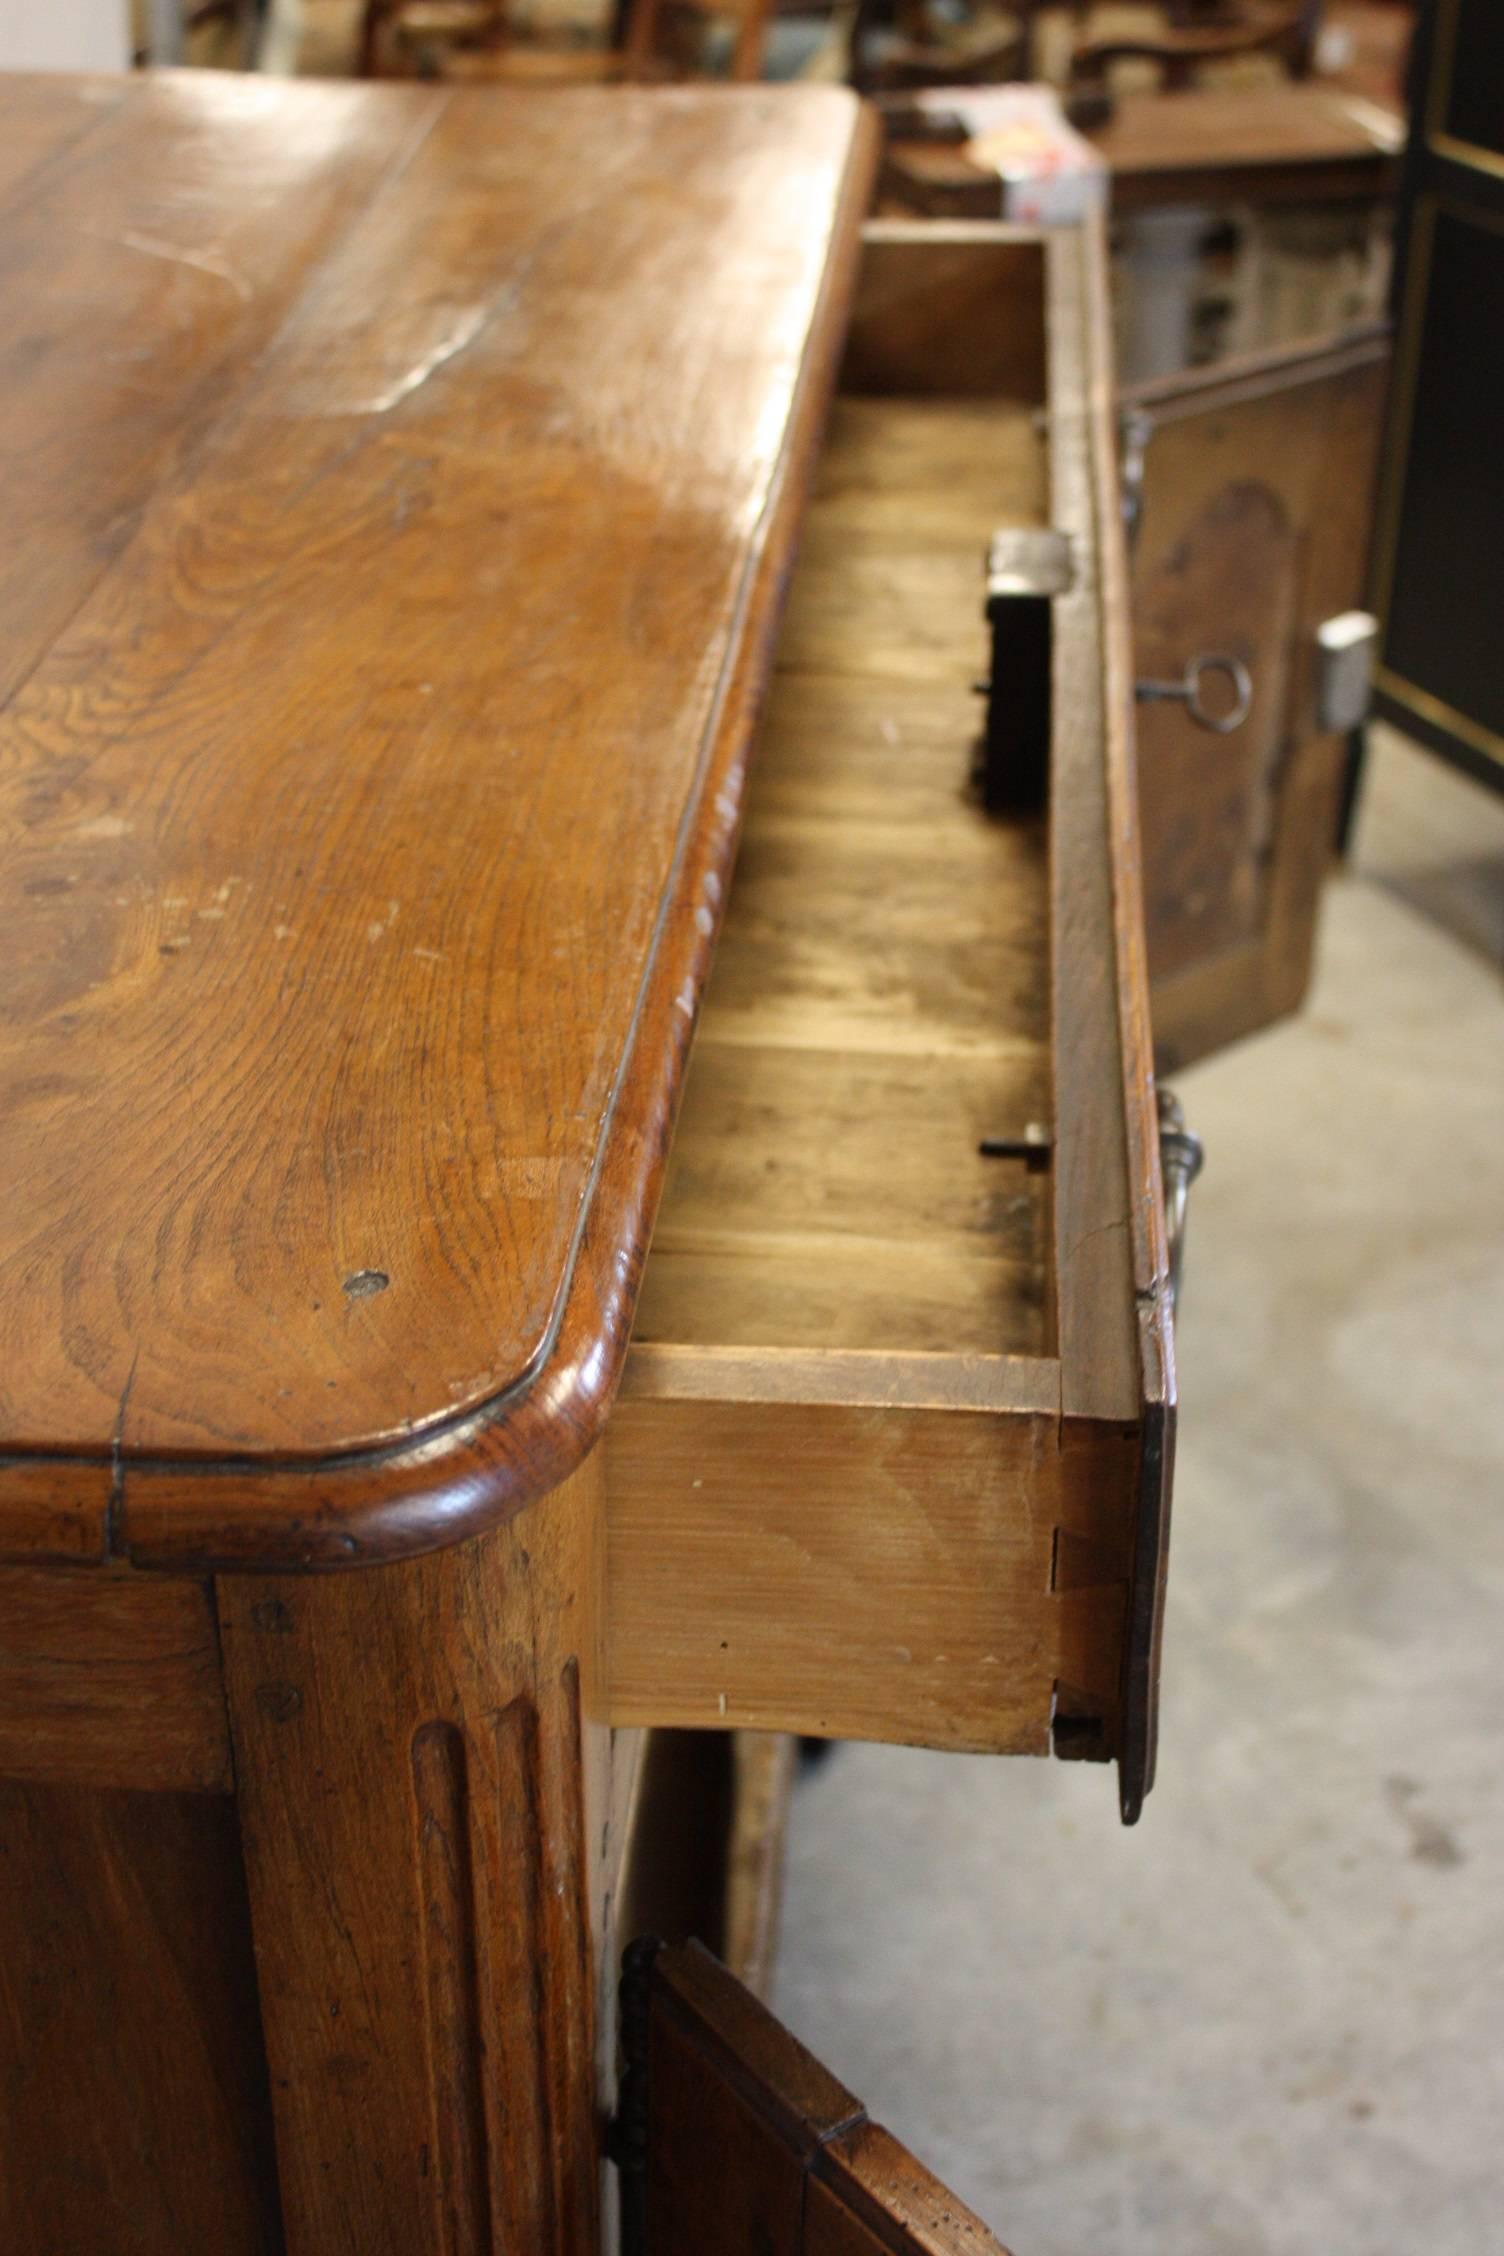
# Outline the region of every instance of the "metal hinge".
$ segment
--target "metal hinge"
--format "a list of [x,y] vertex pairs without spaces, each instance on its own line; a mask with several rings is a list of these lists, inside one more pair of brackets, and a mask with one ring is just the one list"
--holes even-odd
[[606,2155],[618,2173],[620,2232],[620,2256],[647,2256],[647,2175],[649,2132],[648,2062],[652,1976],[654,1963],[663,1946],[660,1940],[649,1937],[632,1942],[624,1952],[619,1987],[619,2047],[621,2064],[616,2111],[606,2129]]

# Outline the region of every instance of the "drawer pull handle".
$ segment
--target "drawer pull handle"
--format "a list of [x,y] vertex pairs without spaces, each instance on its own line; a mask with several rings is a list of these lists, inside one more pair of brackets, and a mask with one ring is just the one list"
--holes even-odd
[[[1139,679],[1134,688],[1139,702],[1168,701],[1184,703],[1191,718],[1202,728],[1219,735],[1230,735],[1244,723],[1251,709],[1254,688],[1247,668],[1238,658],[1223,654],[1202,654],[1190,659],[1180,680]],[[1218,713],[1207,702],[1203,689],[1207,679],[1220,675],[1232,687],[1233,701],[1225,711]]]
[[1204,1148],[1200,1139],[1187,1129],[1181,1105],[1171,1091],[1162,1087],[1158,1092],[1159,1143],[1167,1228],[1171,1308],[1177,1310],[1181,1291],[1189,1191],[1204,1165]]

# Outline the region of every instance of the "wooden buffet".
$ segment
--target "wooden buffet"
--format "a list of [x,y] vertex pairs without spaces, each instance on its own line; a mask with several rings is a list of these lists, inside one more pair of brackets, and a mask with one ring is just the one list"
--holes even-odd
[[[1188,93],[1134,92],[1120,96],[1109,119],[1086,130],[1110,173],[1112,209],[1119,216],[1185,204],[1269,206],[1379,200],[1392,196],[1398,183],[1404,132],[1403,118],[1393,106],[1329,87],[1282,84],[1229,90],[1207,88]],[[933,217],[985,217],[997,212],[1001,198],[999,178],[971,161],[963,145],[898,140],[885,155],[882,182],[895,207]]]
[[[149,81],[0,81],[6,288],[0,395],[13,533],[0,569],[0,779],[8,957],[0,1047],[7,1194],[0,1209],[0,2246],[16,2251],[432,2256],[594,2250],[622,2207],[642,2247],[704,2249],[708,2172],[726,2250],[990,2245],[703,1950],[633,1959],[627,2085],[615,2131],[619,1957],[636,1935],[697,1933],[755,1979],[767,1956],[771,1732],[1115,1759],[1126,1818],[1150,1786],[1175,1390],[1131,753],[1132,676],[1098,240],[863,222],[875,156],[867,118],[841,91],[452,92],[166,76]],[[988,540],[997,528],[1064,534],[1071,567],[1051,606],[1045,802],[988,815],[969,786]]]

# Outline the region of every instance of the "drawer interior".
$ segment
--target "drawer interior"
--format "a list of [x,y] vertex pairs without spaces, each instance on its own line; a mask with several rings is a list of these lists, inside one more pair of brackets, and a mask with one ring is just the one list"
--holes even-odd
[[[1019,1157],[984,1156],[983,1140],[1049,1130],[1051,1113],[1048,878],[1043,817],[987,815],[968,785],[987,655],[982,559],[993,526],[1048,523],[1049,481],[1038,350],[993,363],[991,388],[979,389],[978,355],[955,319],[918,354],[911,305],[884,306],[882,260],[870,250],[845,377],[831,413],[752,767],[739,862],[697,1035],[637,1321],[637,1341],[1041,1356],[1051,1352],[1048,1172]],[[1001,245],[1016,318],[1041,331],[1039,245]],[[972,276],[972,304],[998,310],[984,277]],[[899,350],[883,354],[883,315],[898,327]]]
[[[1143,1328],[1161,1321],[1136,1246],[1158,1192],[1141,1167],[1148,1087],[1133,1019],[1135,894],[1124,871],[1126,743],[1101,558],[1118,536],[1090,243],[996,227],[875,224],[868,234],[841,383],[828,423],[749,777],[739,857],[701,1010],[620,1397],[606,1430],[607,1679],[614,1722],[882,1738],[959,1749],[1125,1756],[1124,1812],[1135,1812],[1148,1774],[1147,1648],[1158,1566],[1142,1564]],[[970,779],[986,716],[976,685],[990,662],[984,557],[1000,528],[1059,533],[1073,565],[1049,603],[1048,788],[1039,812],[986,813]]]

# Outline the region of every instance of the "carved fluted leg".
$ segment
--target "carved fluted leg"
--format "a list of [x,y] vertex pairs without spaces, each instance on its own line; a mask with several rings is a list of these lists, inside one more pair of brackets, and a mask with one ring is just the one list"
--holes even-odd
[[586,1862],[593,1747],[599,1458],[508,1526],[462,1547],[402,1564],[315,1578],[226,1577],[219,1586],[222,1633],[289,2256],[591,2256],[597,2241],[597,2145],[593,2086],[594,1992]]

